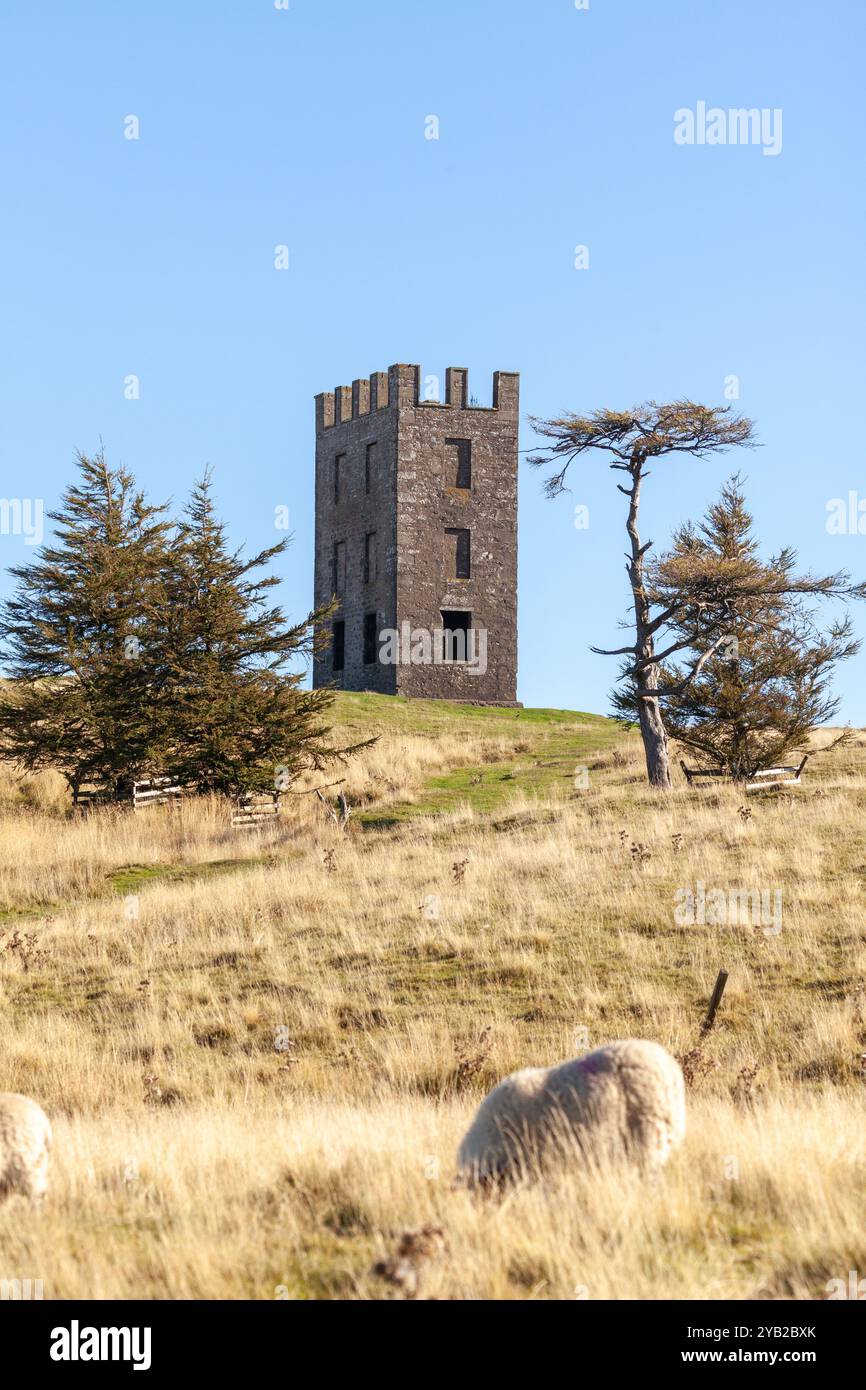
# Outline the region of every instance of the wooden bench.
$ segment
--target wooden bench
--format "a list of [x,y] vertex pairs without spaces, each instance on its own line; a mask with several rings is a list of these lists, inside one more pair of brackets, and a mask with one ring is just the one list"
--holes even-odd
[[695,768],[688,768],[681,759],[680,765],[690,786],[703,784],[704,779],[719,779],[729,781],[743,781],[746,793],[758,790],[774,790],[781,787],[796,786],[801,785],[801,775],[810,755],[806,754],[798,766],[781,766],[759,770],[742,779],[733,778],[730,774],[722,770]]

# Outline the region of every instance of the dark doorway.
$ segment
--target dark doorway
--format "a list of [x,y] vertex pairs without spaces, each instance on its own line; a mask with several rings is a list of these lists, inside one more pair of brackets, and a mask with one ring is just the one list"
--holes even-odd
[[468,658],[469,633],[472,625],[472,613],[467,611],[441,610],[443,633],[443,661],[448,662],[465,662]]

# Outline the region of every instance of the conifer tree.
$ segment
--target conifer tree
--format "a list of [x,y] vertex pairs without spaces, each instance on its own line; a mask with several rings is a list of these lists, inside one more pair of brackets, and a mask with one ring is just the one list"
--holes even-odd
[[[788,548],[766,561],[761,559],[740,476],[730,478],[700,524],[686,524],[675,533],[671,550],[646,568],[649,602],[665,615],[666,645],[659,668],[659,694],[669,735],[697,754],[700,765],[744,778],[757,770],[777,765],[786,754],[805,749],[811,730],[832,720],[840,705],[829,685],[835,666],[858,651],[849,613],[821,625],[813,599],[866,598],[866,589],[843,574],[820,577],[798,574],[796,553]],[[613,697],[619,716],[635,720],[638,700],[633,680],[627,670],[625,684]]]
[[163,618],[159,649],[160,685],[156,706],[165,774],[201,791],[234,794],[252,790],[286,790],[302,768],[322,767],[335,757],[347,756],[353,749],[334,751],[328,744],[329,729],[323,718],[331,701],[330,691],[302,689],[303,671],[295,666],[299,658],[308,657],[324,633],[325,610],[313,613],[297,624],[289,624],[280,606],[270,603],[271,590],[279,583],[278,576],[262,571],[287,548],[288,537],[247,559],[240,550],[231,550],[213,503],[210,474],[206,473],[196,485],[166,558],[163,586]]
[[101,450],[93,458],[78,454],[79,479],[66,490],[59,509],[49,515],[55,523],[53,540],[41,548],[32,563],[11,568],[18,586],[0,610],[0,648],[8,679],[0,688],[0,744],[4,754],[28,770],[56,767],[65,775],[75,797],[86,782],[106,783],[116,795],[135,776],[152,768],[155,749],[150,707],[156,676],[149,639],[153,629],[168,524],[163,507],[149,504],[126,468],[110,469]]

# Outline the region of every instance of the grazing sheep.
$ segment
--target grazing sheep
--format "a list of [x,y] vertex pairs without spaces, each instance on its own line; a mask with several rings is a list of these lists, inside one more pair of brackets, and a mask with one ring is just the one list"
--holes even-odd
[[47,1189],[48,1182],[47,1173],[52,1137],[50,1122],[40,1107],[32,1100],[20,1094],[0,1093],[0,1200],[14,1192],[33,1199],[41,1198]]
[[466,1183],[489,1183],[545,1167],[551,1159],[573,1156],[576,1150],[596,1157],[626,1155],[645,1168],[659,1168],[683,1139],[685,1131],[684,1081],[679,1063],[661,1046],[647,1040],[617,1041],[585,1055],[548,1068],[525,1069],[506,1078],[484,1099],[458,1151],[459,1178]]

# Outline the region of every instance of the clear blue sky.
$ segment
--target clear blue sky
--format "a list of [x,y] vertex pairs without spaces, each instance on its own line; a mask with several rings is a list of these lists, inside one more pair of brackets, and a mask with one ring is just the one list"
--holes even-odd
[[[398,361],[419,362],[429,375],[468,365],[472,391],[488,404],[494,368],[521,371],[523,412],[541,415],[685,395],[722,404],[727,376],[740,377],[740,408],[756,419],[765,448],[729,463],[660,465],[647,487],[643,531],[661,544],[680,520],[700,514],[727,472],[743,462],[760,531],[769,548],[795,543],[806,566],[866,573],[866,536],[828,536],[826,502],[866,486],[859,416],[864,380],[864,11],[861,0],[594,1],[582,12],[569,0],[293,0],[287,13],[268,0],[158,0],[50,5],[4,0],[0,62],[3,161],[0,497],[41,497],[52,507],[71,476],[74,451],[105,445],[110,461],[129,466],[154,498],[177,497],[208,463],[234,540],[259,548],[274,541],[274,507],[289,505],[295,540],[283,564],[285,605],[298,616],[312,604],[314,394]],[[621,498],[601,461],[584,469],[571,498],[544,501],[538,476],[523,466],[520,523],[520,696],[526,703],[605,711],[616,663],[589,654],[590,643],[609,644],[626,609]],[[674,111],[697,105],[782,109],[782,153],[767,157],[758,146],[675,145]],[[866,653],[840,670],[844,719],[866,724]],[[33,553],[20,535],[0,535],[2,568]],[[590,529],[574,530],[574,504],[590,506]],[[274,270],[275,245],[290,247],[290,270]],[[575,245],[589,246],[589,270],[574,270]],[[140,377],[140,400],[124,399],[124,378]],[[139,117],[140,139],[123,138],[126,116]],[[429,114],[440,118],[440,139],[424,139]]]

